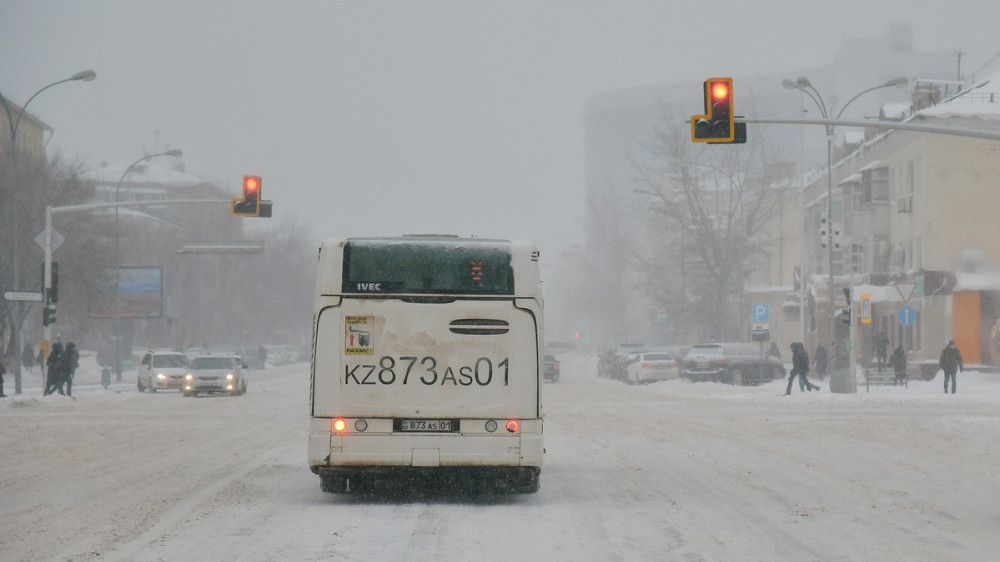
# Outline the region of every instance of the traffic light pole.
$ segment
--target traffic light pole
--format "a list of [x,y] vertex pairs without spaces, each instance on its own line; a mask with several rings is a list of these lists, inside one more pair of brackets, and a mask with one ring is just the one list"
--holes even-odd
[[[211,199],[209,200],[182,200],[119,202],[65,206],[59,207],[47,206],[45,214],[44,247],[43,282],[42,292],[43,303],[47,303],[47,298],[52,288],[52,242],[53,238],[52,215],[75,212],[126,207],[159,206],[203,204],[219,204],[230,205],[232,201]],[[51,324],[44,324],[43,329],[42,341],[39,346],[48,350],[52,339],[52,331]],[[114,282],[119,283],[118,278]]]

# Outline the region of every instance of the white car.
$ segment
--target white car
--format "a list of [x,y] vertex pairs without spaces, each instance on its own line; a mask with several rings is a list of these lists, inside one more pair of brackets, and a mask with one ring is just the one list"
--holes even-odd
[[626,383],[633,384],[676,379],[680,377],[680,368],[679,363],[671,354],[662,352],[645,352],[630,356],[626,369]]
[[188,367],[188,359],[183,353],[172,351],[154,351],[150,350],[144,355],[138,366],[137,387],[140,392],[148,390],[152,393],[166,389],[181,390]]
[[192,360],[184,378],[182,393],[185,397],[194,396],[201,393],[218,393],[236,396],[245,393],[247,388],[247,382],[245,374],[246,365],[237,355],[205,355],[196,357]]

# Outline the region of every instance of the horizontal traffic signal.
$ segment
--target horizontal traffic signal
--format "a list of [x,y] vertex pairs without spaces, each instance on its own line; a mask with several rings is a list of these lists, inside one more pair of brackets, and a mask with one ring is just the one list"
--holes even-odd
[[734,109],[732,79],[728,77],[721,78],[710,78],[703,83],[705,115],[695,115],[691,117],[691,137],[693,142],[720,143],[746,143],[746,123],[736,123]]
[[261,215],[260,210],[261,190],[262,184],[260,176],[252,175],[244,175],[242,189],[243,194],[242,199],[232,199],[232,214],[239,216],[251,216],[256,217]]

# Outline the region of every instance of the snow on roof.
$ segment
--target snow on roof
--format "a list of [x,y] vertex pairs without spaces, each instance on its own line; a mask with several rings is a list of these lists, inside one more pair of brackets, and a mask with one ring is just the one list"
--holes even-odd
[[861,181],[862,177],[860,173],[855,173],[846,177],[837,184],[842,185],[850,183],[856,183]]
[[1000,72],[990,76],[960,95],[950,100],[916,112],[918,117],[949,118],[955,117],[970,118],[979,118],[985,120],[1000,120]]
[[894,102],[882,104],[881,113],[884,119],[899,119],[904,117],[906,113],[910,109],[912,104],[909,102]]
[[884,166],[880,160],[874,160],[861,167],[857,172],[863,172]]
[[1000,272],[989,272],[975,273],[956,271],[956,283],[954,291],[995,291],[1000,290]]
[[[207,180],[152,162],[143,162],[132,167],[123,183],[127,183],[132,185],[145,183],[166,186],[184,187],[205,184]],[[128,166],[124,165],[106,165],[82,174],[83,178],[103,184],[114,186],[120,181]]]

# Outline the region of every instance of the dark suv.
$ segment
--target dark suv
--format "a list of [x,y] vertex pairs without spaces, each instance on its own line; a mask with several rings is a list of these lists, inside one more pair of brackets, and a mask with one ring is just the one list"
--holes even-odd
[[707,343],[693,346],[684,358],[681,377],[695,381],[715,381],[739,385],[767,383],[785,376],[785,367],[779,358],[764,354],[758,344],[748,343]]
[[546,381],[557,382],[560,375],[560,362],[554,355],[546,354],[544,357],[544,378]]

